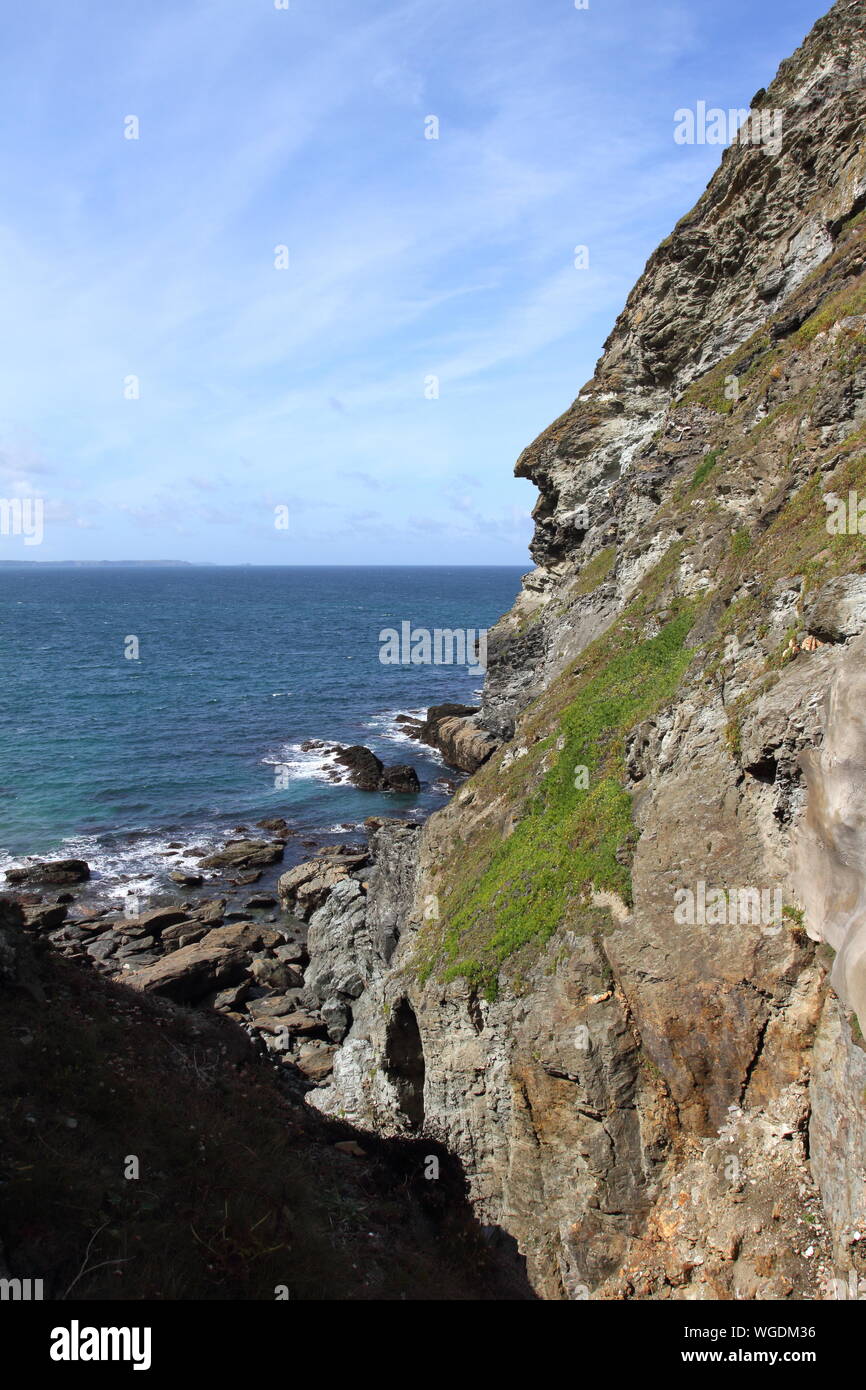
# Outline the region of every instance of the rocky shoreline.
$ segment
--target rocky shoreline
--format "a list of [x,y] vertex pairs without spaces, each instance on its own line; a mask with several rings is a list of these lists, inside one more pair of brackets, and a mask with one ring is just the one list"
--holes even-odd
[[[367,843],[323,845],[276,816],[255,822],[256,837],[245,824],[215,853],[185,848],[186,856],[197,860],[197,871],[173,870],[168,876],[184,894],[182,901],[164,901],[162,892],[142,903],[134,894],[118,908],[87,902],[91,866],[83,859],[34,860],[6,871],[6,890],[0,900],[20,907],[24,932],[39,936],[64,957],[93,969],[109,979],[195,1009],[216,1010],[243,1028],[261,1053],[283,1069],[296,1089],[307,1090],[329,1081],[337,1048],[351,1027],[354,1003],[370,982],[374,966],[388,960],[396,942],[396,921],[379,920],[374,942],[368,924],[369,880],[377,877],[376,861],[389,847],[414,845],[421,821],[370,817],[364,821]],[[476,725],[474,707],[446,703],[429,709],[425,721],[406,714],[399,719],[409,736],[436,749],[457,774],[475,771],[498,744]],[[358,789],[411,792],[420,786],[416,770],[409,763],[386,767],[369,748],[320,745],[332,751]],[[275,886],[246,893],[281,862],[292,840],[315,853],[281,874]],[[179,854],[185,846],[176,840],[168,850]]]

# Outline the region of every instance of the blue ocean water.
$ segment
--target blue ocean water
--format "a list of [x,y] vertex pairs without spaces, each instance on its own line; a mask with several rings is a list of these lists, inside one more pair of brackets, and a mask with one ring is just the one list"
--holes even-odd
[[[121,879],[149,892],[185,859],[165,856],[171,840],[193,849],[221,845],[238,825],[277,815],[318,840],[357,839],[364,817],[376,814],[423,817],[447,798],[449,771],[432,751],[401,734],[394,716],[446,700],[474,701],[482,679],[457,665],[382,665],[379,632],[407,621],[421,628],[489,628],[513,602],[522,568],[232,568],[226,567],[58,568],[37,565],[0,568],[0,869],[29,855],[74,854],[88,859],[105,888]],[[423,784],[417,796],[369,793],[328,779],[332,761],[300,745],[310,739],[370,745],[385,763],[412,762]],[[138,640],[139,660],[127,659],[131,636]],[[290,842],[287,862],[306,854]]]

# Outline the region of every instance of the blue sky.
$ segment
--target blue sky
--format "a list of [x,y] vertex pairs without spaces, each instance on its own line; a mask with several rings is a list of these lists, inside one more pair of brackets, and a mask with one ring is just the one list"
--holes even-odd
[[[648,255],[701,193],[719,160],[719,148],[675,144],[673,111],[697,103],[745,107],[828,6],[823,0],[595,0],[583,11],[567,0],[291,0],[287,11],[268,0],[156,0],[137,5],[90,1],[12,7],[6,15],[0,63],[0,303],[0,496],[44,498],[46,539],[37,547],[0,535],[0,559],[180,559],[228,563],[524,563],[535,489],[511,476],[516,455],[575,398]],[[574,269],[574,246],[589,247],[589,269]],[[139,139],[125,139],[126,117],[139,119]],[[439,118],[439,139],[424,138],[429,115]],[[275,507],[288,507],[288,529],[275,527]],[[278,246],[288,247],[288,269],[276,268]]]

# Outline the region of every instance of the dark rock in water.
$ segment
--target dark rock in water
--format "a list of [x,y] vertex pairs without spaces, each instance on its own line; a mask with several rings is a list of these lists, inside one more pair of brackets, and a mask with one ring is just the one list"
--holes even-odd
[[183,887],[192,888],[201,886],[203,882],[203,876],[198,874],[188,873],[180,870],[176,870],[169,873],[169,878]]
[[228,842],[221,851],[206,856],[200,860],[200,867],[205,868],[228,868],[245,870],[274,864],[282,860],[285,852],[285,845],[280,842],[241,840]]
[[337,754],[337,760],[348,768],[352,782],[362,790],[378,790],[382,781],[383,765],[379,758],[367,747],[359,745],[354,745],[344,749]]
[[289,836],[292,832],[286,820],[282,817],[264,818],[256,823],[256,827],[269,831],[281,838]]
[[23,883],[69,884],[84,882],[90,878],[90,869],[86,861],[74,859],[38,862],[28,866],[6,870],[7,882],[16,884]]
[[377,756],[369,749],[359,744],[345,749],[337,754],[337,760],[349,768],[351,781],[362,790],[372,791],[381,790],[408,792],[416,792],[421,788],[415,769],[408,765],[399,765],[392,767],[385,767]]
[[245,905],[246,910],[266,909],[276,905],[277,900],[274,896],[266,894],[259,894],[248,899]]
[[420,790],[420,783],[415,769],[411,765],[405,764],[383,768],[382,779],[383,788],[394,792],[415,793]]
[[232,885],[237,886],[248,886],[259,881],[262,875],[260,870],[253,870],[240,874],[229,880]]

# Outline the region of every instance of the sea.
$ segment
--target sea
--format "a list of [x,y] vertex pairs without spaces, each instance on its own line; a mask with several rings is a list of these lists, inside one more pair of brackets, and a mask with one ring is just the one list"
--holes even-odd
[[[242,825],[255,839],[257,820],[281,815],[295,832],[275,873],[310,855],[313,845],[358,843],[369,815],[424,819],[447,800],[461,778],[432,750],[408,737],[396,719],[445,701],[477,703],[483,677],[464,664],[383,664],[381,634],[409,622],[414,630],[457,629],[486,632],[513,603],[524,567],[388,567],[54,566],[35,563],[0,566],[0,870],[44,857],[83,857],[92,868],[89,896],[111,902],[131,893],[157,901],[179,895],[167,875],[174,869],[196,871],[197,860],[187,852],[220,848]],[[411,763],[422,784],[418,794],[363,792],[352,785],[328,748],[366,744],[387,764]]]

